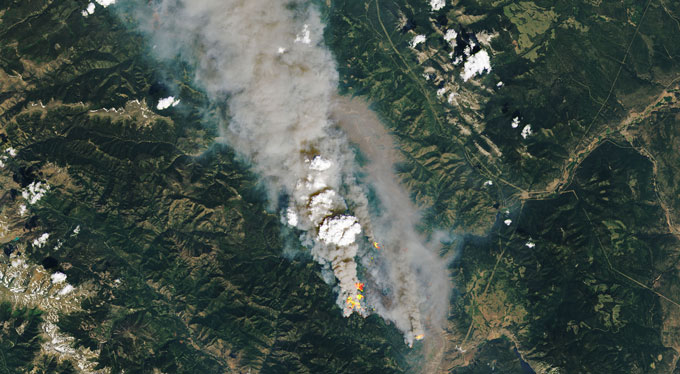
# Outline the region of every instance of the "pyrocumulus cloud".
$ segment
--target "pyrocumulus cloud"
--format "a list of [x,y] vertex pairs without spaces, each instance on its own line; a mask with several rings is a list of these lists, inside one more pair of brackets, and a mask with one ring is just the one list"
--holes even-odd
[[[304,242],[309,243],[314,260],[333,271],[338,291],[337,301],[346,316],[355,313],[365,316],[375,311],[401,329],[409,345],[422,336],[427,326],[440,323],[448,306],[448,290],[446,273],[436,254],[425,245],[414,228],[419,216],[391,172],[392,165],[372,164],[388,170],[377,171],[371,181],[383,208],[380,216],[369,212],[366,188],[355,179],[357,168],[345,134],[331,119],[338,78],[334,59],[322,42],[323,28],[317,9],[305,3],[264,0],[162,0],[151,4],[155,17],[139,17],[142,29],[151,35],[158,58],[181,58],[197,67],[195,81],[204,87],[213,101],[226,101],[229,119],[221,138],[238,152],[263,179],[273,201],[283,193],[289,197],[287,206],[281,212],[283,222],[299,231]],[[360,281],[358,263],[365,263],[371,243],[377,235],[385,238],[384,248],[373,256],[379,257],[374,266],[367,265]],[[360,291],[356,285],[366,281],[366,291]]]

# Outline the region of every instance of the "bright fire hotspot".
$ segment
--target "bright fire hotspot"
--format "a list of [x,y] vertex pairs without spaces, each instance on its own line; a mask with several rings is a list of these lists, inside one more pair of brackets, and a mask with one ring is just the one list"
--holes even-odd
[[[352,296],[348,296],[347,301],[347,308],[350,309],[361,309],[361,306],[360,301],[365,297],[360,293],[356,294],[356,301]],[[355,285],[355,286],[358,291],[363,293],[364,287],[364,283],[359,283],[358,281]]]

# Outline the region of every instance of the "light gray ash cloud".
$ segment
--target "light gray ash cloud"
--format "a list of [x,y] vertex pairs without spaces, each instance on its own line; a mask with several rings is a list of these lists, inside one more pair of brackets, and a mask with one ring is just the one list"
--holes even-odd
[[[365,316],[375,311],[402,330],[409,345],[428,328],[441,326],[448,307],[449,284],[445,266],[431,246],[422,239],[415,228],[420,216],[393,174],[389,157],[374,155],[372,183],[384,210],[380,218],[369,211],[365,185],[358,183],[354,176],[358,170],[346,133],[339,128],[332,112],[336,109],[338,74],[333,56],[323,44],[323,25],[317,10],[306,2],[261,0],[163,0],[140,5],[138,9],[140,29],[150,37],[157,59],[183,59],[196,67],[195,82],[203,87],[213,101],[226,101],[229,117],[220,138],[237,152],[263,180],[269,191],[269,198],[275,202],[282,192],[290,197],[288,207],[281,212],[283,222],[301,231],[304,241],[309,242],[314,260],[333,271],[338,288],[337,302],[346,316],[355,312]],[[384,241],[380,266],[367,271],[365,299],[355,284],[359,282],[358,263],[374,239]],[[391,290],[389,303],[378,295],[378,288]],[[349,297],[360,304],[351,308],[347,301]]]

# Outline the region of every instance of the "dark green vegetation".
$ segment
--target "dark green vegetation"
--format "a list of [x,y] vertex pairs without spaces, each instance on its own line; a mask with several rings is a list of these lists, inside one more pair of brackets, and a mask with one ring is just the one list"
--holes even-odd
[[[452,266],[461,296],[454,300],[450,326],[451,340],[443,366],[457,373],[487,373],[492,364],[502,372],[527,373],[530,369],[521,365],[519,354],[537,372],[582,373],[664,373],[678,371],[680,292],[678,280],[678,223],[677,97],[658,95],[672,91],[680,75],[680,5],[666,1],[488,1],[462,0],[433,13],[422,1],[332,1],[325,11],[329,26],[326,39],[338,58],[343,91],[367,97],[399,139],[407,161],[400,170],[415,199],[426,209],[430,228],[443,227],[484,236],[467,238],[458,261]],[[462,80],[448,53],[454,51],[442,38],[448,28],[463,34],[498,33],[485,48],[491,56],[492,71],[475,79],[481,86]],[[444,86],[459,94],[451,105],[435,92]],[[413,49],[408,44],[416,34],[427,35],[427,41]],[[524,139],[519,134],[524,124],[531,124],[533,134]],[[520,127],[512,130],[510,123],[515,116],[521,119]],[[485,179],[493,181],[493,187],[481,185]]]
[[9,302],[1,302],[0,307],[0,373],[32,372],[41,374],[54,373],[68,374],[76,372],[70,362],[57,362],[56,358],[48,356],[39,356],[40,345],[43,341],[40,335],[39,325],[42,321],[41,310],[25,308],[14,308]]
[[[343,93],[366,96],[398,139],[407,161],[399,169],[415,200],[426,209],[425,230],[441,228],[479,235],[467,237],[458,260],[452,267],[460,294],[453,300],[448,348],[441,369],[455,373],[506,372],[623,373],[676,372],[680,342],[680,298],[678,237],[678,108],[676,95],[657,96],[673,86],[678,75],[680,5],[669,1],[462,1],[433,13],[421,0],[374,1],[338,0],[323,9],[329,26],[326,37],[337,58]],[[18,249],[38,264],[50,255],[71,284],[96,291],[82,302],[82,310],[60,316],[59,329],[75,338],[77,346],[99,350],[98,366],[128,373],[169,372],[178,373],[247,372],[248,368],[264,373],[396,373],[409,371],[402,337],[376,317],[342,319],[331,292],[308,260],[283,260],[278,218],[266,213],[254,180],[225,148],[207,148],[215,131],[194,107],[216,112],[190,83],[185,66],[159,66],[148,58],[142,37],[126,31],[129,26],[100,6],[88,19],[80,14],[88,2],[32,0],[3,5],[0,17],[0,143],[20,151],[0,173],[23,188],[35,180],[48,179],[53,189],[18,224],[27,229]],[[0,304],[0,345],[5,372],[72,372],[72,363],[40,354],[40,310]],[[442,33],[450,27],[467,36],[484,31],[499,33],[486,48],[492,57],[492,73],[475,78],[482,86],[459,80],[460,66],[452,65]],[[149,103],[176,91],[163,85],[178,86],[184,105],[158,116],[137,107],[124,114],[98,109],[123,106],[135,98]],[[435,93],[441,87],[454,87],[461,101],[449,104]],[[534,132],[525,140],[509,124],[516,116]],[[50,232],[49,246],[39,247],[28,244],[39,232]],[[16,194],[0,189],[1,204],[18,204]],[[427,41],[413,50],[407,45],[416,33],[427,35]]]
[[[495,239],[486,245],[469,245],[463,250],[469,254],[462,263],[461,282],[474,285],[468,301],[461,300],[459,308],[470,311],[472,320],[480,324],[479,333],[487,334],[496,329],[507,329],[514,334],[527,361],[564,369],[568,372],[653,372],[669,372],[678,355],[663,338],[661,333],[664,329],[663,310],[657,292],[678,301],[680,294],[652,283],[662,277],[671,281],[677,279],[678,239],[668,232],[663,211],[657,203],[653,185],[642,182],[652,179],[650,162],[629,148],[607,143],[592,153],[577,171],[571,191],[555,199],[527,202],[521,211],[516,228],[499,227]],[[492,280],[477,277],[478,268],[492,269],[497,260],[499,264]],[[459,329],[467,329],[470,322],[461,320]],[[526,243],[535,243],[535,248],[529,248]],[[666,307],[679,308],[676,303]]]
[[[276,216],[265,214],[259,201],[254,200],[253,181],[239,172],[229,153],[214,149],[198,159],[184,155],[172,146],[178,141],[168,132],[151,136],[139,131],[126,136],[124,123],[92,119],[81,113],[56,108],[52,122],[63,126],[47,138],[35,137],[47,123],[36,118],[20,116],[8,130],[9,138],[22,139],[19,129],[33,134],[34,145],[22,144],[22,161],[35,166],[46,160],[68,167],[73,191],[47,196],[37,213],[55,236],[68,238],[58,254],[34,247],[31,254],[36,260],[50,254],[73,266],[66,272],[74,283],[93,277],[101,287],[97,299],[85,301],[82,312],[63,317],[60,327],[90,349],[102,348],[98,363],[113,369],[144,373],[155,367],[165,372],[220,372],[226,365],[262,367],[262,372],[352,372],[364,367],[376,372],[399,371],[387,339],[401,341],[397,333],[386,328],[381,320],[356,318],[346,321],[335,307],[333,296],[310,264],[282,260]],[[72,240],[69,234],[76,225],[81,225],[81,233]],[[161,122],[154,125],[157,130],[168,124]]]
[[[338,58],[342,91],[367,96],[399,139],[408,160],[402,171],[406,184],[411,187],[418,202],[429,209],[433,221],[482,234],[493,216],[491,205],[509,196],[545,197],[566,189],[576,162],[595,139],[601,138],[631,110],[640,110],[678,75],[680,68],[672,61],[680,55],[676,35],[680,31],[675,14],[680,13],[679,5],[652,1],[648,7],[642,2],[603,1],[597,6],[586,2],[575,5],[570,1],[500,2],[463,1],[433,13],[421,1],[334,1],[327,11],[329,26],[326,39]],[[447,28],[462,33],[499,32],[487,48],[492,56],[492,73],[477,78],[489,89],[481,90],[459,78],[461,67],[453,65],[448,55],[452,49],[442,38]],[[448,105],[444,97],[437,97],[436,89],[453,84],[461,98],[461,105]],[[511,129],[510,124],[514,117],[520,117],[522,124],[531,124],[534,134],[525,140],[520,135],[522,127]],[[408,44],[416,34],[427,35],[427,41],[413,50]],[[486,179],[493,180],[500,189],[488,192],[477,188]],[[517,40],[524,41],[526,52],[512,44]],[[437,78],[426,79],[421,75],[435,70]],[[641,23],[643,13],[650,22]],[[537,55],[528,59],[529,51]],[[495,87],[500,80],[504,87]]]
[[[99,350],[98,366],[125,373],[203,373],[248,372],[248,367],[263,373],[400,373],[406,371],[402,336],[378,318],[343,318],[330,288],[322,280],[311,260],[284,260],[277,216],[266,213],[254,180],[226,149],[216,146],[210,149],[200,148],[211,136],[202,113],[167,111],[171,117],[159,117],[146,110],[149,119],[93,109],[124,105],[128,100],[145,99],[150,103],[168,92],[154,83],[162,78],[156,76],[141,39],[127,31],[110,11],[97,6],[96,14],[84,19],[80,13],[87,1],[21,1],[0,10],[3,99],[1,128],[3,147],[14,146],[19,154],[0,172],[9,174],[22,187],[47,177],[52,187],[49,194],[28,210],[39,217],[39,226],[26,233],[20,249],[38,264],[49,255],[59,261],[58,268],[74,286],[91,285],[96,293],[82,302],[82,310],[60,317],[60,332],[76,337],[76,346]],[[11,340],[1,339],[9,372],[23,371],[32,365],[38,341],[35,333],[21,335],[28,343],[7,348]],[[186,107],[206,108],[205,98],[180,81]],[[43,247],[26,244],[36,232],[50,232],[50,241]],[[32,331],[37,327],[39,311],[19,311],[17,315],[29,313]],[[15,195],[2,190],[3,204],[17,204]],[[57,240],[63,242],[59,250],[54,249]]]
[[[494,198],[488,191],[476,188],[483,183],[483,177],[472,166],[477,164],[467,152],[468,148],[460,137],[456,128],[448,122],[447,108],[442,105],[435,93],[436,87],[428,87],[427,82],[421,75],[422,71],[408,47],[411,37],[398,31],[398,12],[406,9],[403,2],[347,1],[334,1],[329,11],[326,40],[338,59],[338,69],[341,75],[340,92],[355,95],[365,95],[390,129],[397,135],[400,147],[404,152],[407,162],[399,168],[406,186],[413,192],[415,200],[422,206],[429,208],[426,220],[439,223],[445,227],[461,226],[474,231],[481,223],[488,226],[493,222]],[[409,14],[417,25],[428,25],[429,8],[424,4],[408,7]]]
[[463,368],[453,370],[452,373],[458,374],[477,373],[487,373],[489,372],[503,374],[516,373],[520,373],[531,374],[530,369],[524,369],[522,364],[529,365],[522,362],[512,343],[503,338],[498,338],[487,342],[482,346],[473,363]]

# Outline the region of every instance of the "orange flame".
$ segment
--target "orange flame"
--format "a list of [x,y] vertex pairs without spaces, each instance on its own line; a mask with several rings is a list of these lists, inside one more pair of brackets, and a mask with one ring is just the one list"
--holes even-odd
[[363,292],[364,288],[364,283],[355,283],[355,285],[356,289],[360,291],[361,292]]
[[378,242],[374,241],[373,244],[374,248],[379,249],[381,249],[381,247]]
[[346,306],[350,309],[357,308],[357,309],[361,308],[360,302],[356,301],[353,300],[351,296],[348,296],[347,301],[348,306]]

